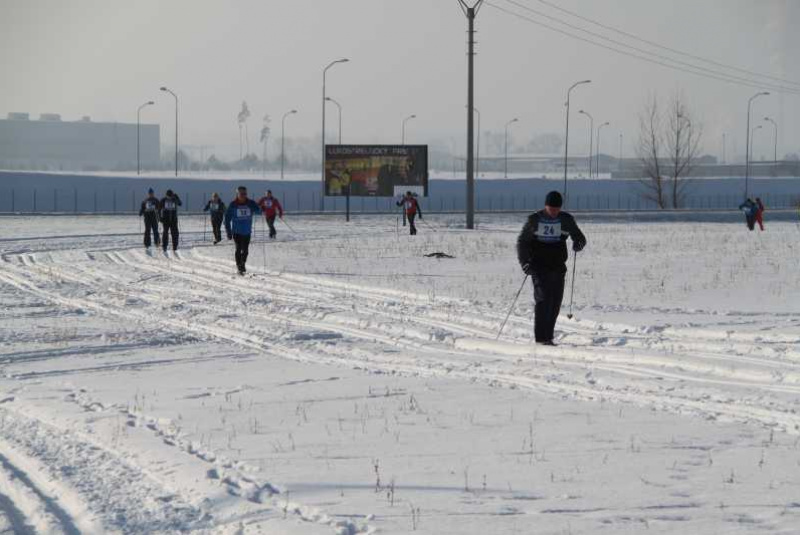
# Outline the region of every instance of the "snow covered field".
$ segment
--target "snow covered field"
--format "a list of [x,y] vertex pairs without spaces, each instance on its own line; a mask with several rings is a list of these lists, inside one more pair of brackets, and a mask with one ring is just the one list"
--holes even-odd
[[[235,276],[230,241],[214,247],[203,241],[203,219],[182,218],[184,246],[178,254],[148,256],[140,245],[137,217],[0,217],[0,533],[318,533],[535,534],[599,533],[797,533],[800,520],[800,228],[796,223],[767,221],[766,233],[749,233],[741,223],[616,223],[578,217],[590,244],[578,259],[574,319],[559,318],[557,349],[531,346],[531,286],[527,286],[499,342],[495,335],[522,280],[513,245],[523,220],[509,216],[480,216],[477,232],[461,230],[462,217],[432,218],[412,240],[394,218],[358,218],[348,225],[331,217],[287,219],[296,232],[280,224],[278,242],[264,243],[260,222],[244,279]],[[425,258],[432,252],[446,252],[456,259]]]

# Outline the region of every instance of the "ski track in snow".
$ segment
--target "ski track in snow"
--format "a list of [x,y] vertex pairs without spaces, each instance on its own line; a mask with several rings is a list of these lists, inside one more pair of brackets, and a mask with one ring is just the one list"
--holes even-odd
[[[531,347],[529,316],[513,314],[500,341],[494,339],[504,313],[464,299],[429,296],[306,275],[272,271],[241,278],[233,275],[233,262],[207,256],[202,248],[189,248],[165,258],[160,252],[150,256],[140,249],[115,246],[113,237],[105,236],[88,249],[74,250],[65,239],[49,250],[22,247],[2,252],[0,282],[65,310],[98,315],[184,338],[227,342],[274,357],[346,367],[380,373],[453,378],[513,388],[524,388],[577,399],[613,401],[705,418],[754,423],[791,434],[800,434],[800,419],[796,413],[800,390],[800,338],[789,334],[737,331],[736,326],[747,314],[720,316],[714,327],[637,326],[587,320],[560,321],[560,348]],[[102,518],[103,524],[133,534],[144,526],[162,531],[207,528],[202,511],[161,487],[145,473],[89,441],[0,407],[4,434],[0,449],[0,528],[7,524],[14,533],[48,532],[71,534],[98,530],[80,506],[65,506],[52,493],[58,490],[41,484],[26,474],[47,474],[64,482],[100,511],[115,511],[116,519]],[[278,508],[277,487],[239,474],[228,482],[230,489],[249,500],[268,502]],[[181,436],[140,414],[119,408],[136,425],[144,425],[180,448],[204,460],[218,461],[217,456],[181,440]],[[292,503],[291,510],[304,520],[329,525],[341,533],[367,532],[369,527],[330,519],[322,512]],[[107,485],[97,480],[97,467],[113,468]],[[60,354],[20,355],[19,359],[59,358]],[[41,464],[34,468],[17,466],[21,460],[35,458]],[[132,363],[137,367],[168,364],[169,360]],[[90,408],[92,400],[78,396],[75,401]],[[6,451],[19,451],[18,460],[1,454]],[[38,371],[15,378],[36,379]],[[53,473],[69,466],[70,473]]]
[[[82,262],[69,253],[62,261],[57,254],[22,254],[17,265],[11,260],[1,280],[65,306],[105,314],[136,322],[153,322],[178,334],[232,342],[279,357],[341,365],[389,373],[455,376],[574,395],[584,399],[607,399],[677,411],[756,422],[790,432],[799,431],[794,401],[800,392],[800,352],[797,338],[777,336],[670,328],[648,333],[648,329],[577,321],[562,323],[562,347],[555,349],[531,348],[528,318],[513,316],[503,340],[493,341],[502,314],[491,310],[480,310],[466,300],[440,298],[438,307],[420,306],[428,297],[291,274],[271,273],[240,279],[230,275],[231,263],[213,264],[195,249],[170,259],[151,257],[138,250],[109,251]],[[231,314],[227,306],[215,304],[214,290],[242,300],[247,312]],[[415,350],[414,360],[396,359],[385,347]],[[46,289],[53,277],[71,283],[68,293]],[[331,336],[360,341],[359,353],[347,344],[327,344]],[[602,384],[596,384],[588,377],[593,370],[609,372]],[[683,396],[675,384],[693,383],[692,397]],[[535,370],[524,365],[526,356],[536,359]],[[763,396],[767,391],[787,398]],[[752,355],[757,341],[760,354]],[[137,285],[147,279],[147,289]]]

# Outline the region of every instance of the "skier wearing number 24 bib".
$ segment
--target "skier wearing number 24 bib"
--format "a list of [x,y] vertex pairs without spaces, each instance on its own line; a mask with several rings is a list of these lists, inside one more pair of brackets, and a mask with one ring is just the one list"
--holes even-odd
[[237,190],[237,197],[228,205],[224,221],[228,240],[234,239],[236,245],[235,258],[239,275],[244,275],[246,271],[246,263],[249,251],[249,246],[251,238],[253,217],[262,214],[258,204],[247,196],[247,188],[241,185]]
[[572,239],[574,252],[580,252],[586,245],[586,238],[577,225],[572,215],[561,210],[562,196],[558,191],[552,191],[547,195],[544,209],[530,215],[518,238],[517,245],[518,259],[523,271],[532,278],[534,289],[535,313],[535,338],[537,344],[554,345],[554,330],[562,302],[567,269],[566,264],[568,257],[566,242],[568,237]]

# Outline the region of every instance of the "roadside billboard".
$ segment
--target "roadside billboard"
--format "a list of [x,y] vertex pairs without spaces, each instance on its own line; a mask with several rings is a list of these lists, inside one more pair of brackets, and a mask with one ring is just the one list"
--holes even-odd
[[428,197],[428,157],[426,145],[326,145],[325,181],[325,196],[347,196],[350,184],[350,196],[385,197],[394,197],[397,191],[412,190]]

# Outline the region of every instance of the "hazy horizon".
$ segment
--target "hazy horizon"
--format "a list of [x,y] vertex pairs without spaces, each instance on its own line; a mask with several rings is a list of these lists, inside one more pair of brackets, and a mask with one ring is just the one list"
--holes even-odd
[[[5,0],[0,6],[0,59],[7,74],[0,80],[0,117],[10,112],[59,113],[65,121],[88,115],[95,121],[135,122],[137,106],[151,99],[157,104],[142,111],[142,122],[160,124],[162,143],[169,146],[175,134],[173,97],[158,90],[164,84],[180,96],[180,145],[209,146],[205,153],[226,154],[239,145],[237,115],[246,100],[252,113],[248,123],[251,151],[260,154],[258,139],[264,114],[271,115],[272,140],[279,139],[282,114],[294,108],[300,112],[287,120],[287,137],[314,137],[320,134],[322,69],[330,62],[343,56],[351,60],[328,71],[328,94],[343,106],[343,143],[399,143],[403,117],[417,115],[407,126],[408,143],[450,142],[455,153],[464,154],[466,113],[466,20],[456,0],[407,0],[401,3],[373,0],[311,1],[175,2],[82,0],[66,3],[50,0]],[[579,20],[537,0],[497,0],[484,4],[477,18],[476,107],[481,111],[482,131],[502,132],[509,119],[521,119],[510,131],[518,145],[538,134],[563,134],[565,91],[575,80],[592,79],[593,83],[573,91],[570,148],[577,154],[588,150],[586,119],[577,113],[582,107],[594,115],[595,123],[612,122],[604,134],[605,152],[617,155],[619,133],[625,136],[624,156],[632,156],[638,129],[638,113],[651,92],[666,98],[681,89],[704,130],[703,153],[721,155],[722,134],[727,133],[729,159],[743,155],[747,100],[760,89],[707,78],[631,58],[555,32],[498,9],[509,10],[554,26],[553,22],[523,8],[530,8],[634,46],[647,46]],[[788,0],[614,1],[566,0],[555,2],[560,7],[659,44],[742,69],[800,82],[800,63],[791,55],[800,49],[800,3]],[[779,156],[800,150],[800,94],[773,92],[755,102],[752,125],[765,125],[754,141],[754,159],[773,156],[773,127],[763,122],[765,115],[777,120],[779,131]],[[328,105],[328,140],[335,141],[337,124],[336,106]],[[598,42],[594,37],[563,27],[567,31]],[[684,56],[669,56],[687,62],[700,63]],[[742,77],[753,76],[719,68]]]

